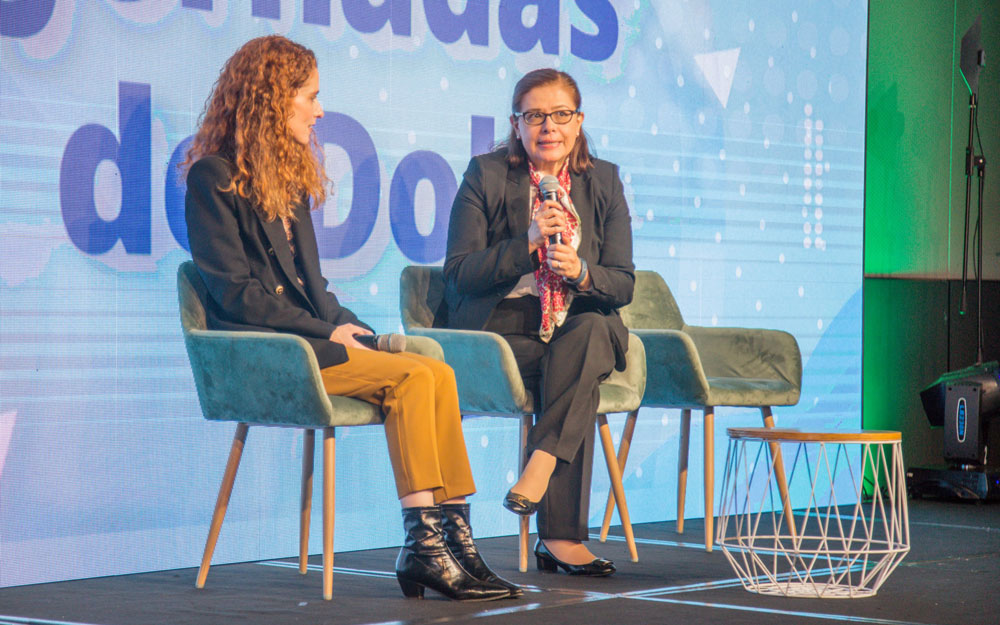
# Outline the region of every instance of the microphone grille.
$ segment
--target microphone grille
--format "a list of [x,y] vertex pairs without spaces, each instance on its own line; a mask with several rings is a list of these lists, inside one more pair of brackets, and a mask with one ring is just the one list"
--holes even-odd
[[553,193],[557,193],[559,188],[559,183],[557,178],[551,175],[547,175],[542,177],[539,184],[540,188],[544,194]]
[[405,351],[406,345],[406,337],[403,335],[392,333],[379,336],[379,350],[394,353]]

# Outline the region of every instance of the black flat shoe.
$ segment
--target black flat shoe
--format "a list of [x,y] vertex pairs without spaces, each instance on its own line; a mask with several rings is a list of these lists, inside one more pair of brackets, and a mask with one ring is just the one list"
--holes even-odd
[[503,506],[510,511],[521,516],[530,516],[536,512],[539,502],[531,500],[524,496],[509,490],[504,499]]
[[609,560],[601,558],[596,558],[589,563],[580,565],[566,563],[558,559],[548,550],[540,539],[536,544],[534,550],[538,570],[550,572],[557,572],[560,567],[571,575],[599,577],[612,575],[616,570],[614,563]]

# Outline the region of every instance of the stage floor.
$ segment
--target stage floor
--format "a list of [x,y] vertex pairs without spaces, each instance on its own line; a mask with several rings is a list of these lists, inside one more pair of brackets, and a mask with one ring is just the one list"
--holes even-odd
[[403,599],[392,571],[397,549],[337,553],[332,602],[321,599],[321,557],[311,558],[309,575],[299,576],[294,559],[212,566],[205,590],[194,589],[195,568],[0,589],[0,623],[27,623],[112,625],[137,624],[251,625],[262,624],[400,624],[463,623],[573,624],[666,623],[692,625],[715,623],[787,624],[836,622],[904,625],[995,625],[1000,623],[1000,506],[915,500],[910,502],[911,551],[873,599],[804,599],[760,596],[744,591],[719,548],[709,555],[699,543],[703,526],[699,520],[688,520],[685,535],[676,534],[674,522],[636,525],[640,563],[628,562],[622,538],[592,544],[593,551],[617,561],[618,573],[610,578],[590,579],[536,572],[518,573],[514,536],[477,541],[488,561],[500,574],[526,587],[522,599],[473,604],[450,602],[430,591],[424,601]]

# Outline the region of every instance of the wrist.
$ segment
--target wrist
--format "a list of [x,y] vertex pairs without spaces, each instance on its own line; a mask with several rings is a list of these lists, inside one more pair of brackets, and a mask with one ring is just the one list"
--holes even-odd
[[565,281],[569,284],[575,287],[580,286],[586,279],[589,272],[588,265],[586,260],[581,258],[580,263],[581,268],[578,275],[575,279],[565,278]]
[[542,245],[540,241],[536,241],[531,235],[530,231],[524,235],[528,245],[528,249],[529,255],[535,253]]

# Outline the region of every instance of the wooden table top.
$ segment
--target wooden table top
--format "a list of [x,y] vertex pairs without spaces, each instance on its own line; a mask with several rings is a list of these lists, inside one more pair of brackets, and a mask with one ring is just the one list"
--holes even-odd
[[867,443],[888,443],[901,441],[901,433],[897,431],[877,430],[812,431],[782,428],[746,427],[727,428],[727,433],[730,439],[736,440],[740,439],[759,440],[774,442],[800,442]]

